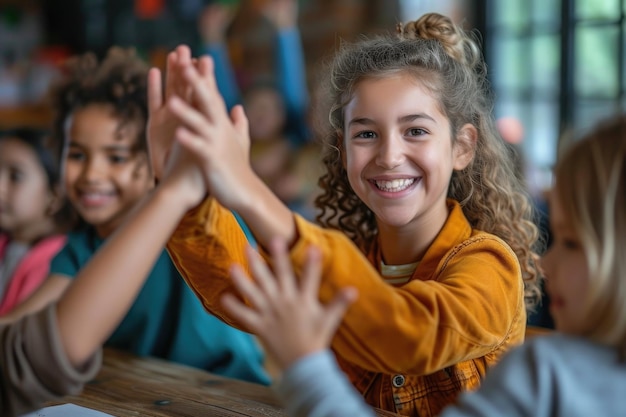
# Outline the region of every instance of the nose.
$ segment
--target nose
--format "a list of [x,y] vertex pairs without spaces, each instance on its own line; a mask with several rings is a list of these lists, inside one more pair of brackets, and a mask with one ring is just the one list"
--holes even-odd
[[90,182],[96,182],[100,180],[104,176],[106,171],[104,166],[104,162],[100,160],[100,158],[89,157],[84,160],[81,172],[81,176],[85,181]]
[[392,169],[402,164],[405,159],[405,152],[403,139],[391,134],[388,134],[381,137],[380,143],[376,160],[377,165],[386,169]]

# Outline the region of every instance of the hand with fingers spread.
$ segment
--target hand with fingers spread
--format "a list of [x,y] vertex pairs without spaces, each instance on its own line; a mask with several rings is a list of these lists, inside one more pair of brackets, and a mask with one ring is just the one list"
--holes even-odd
[[273,264],[273,271],[252,248],[248,247],[247,254],[254,280],[250,280],[240,266],[234,265],[231,270],[231,275],[236,288],[249,304],[245,304],[232,294],[226,294],[222,300],[225,310],[259,337],[267,351],[283,371],[302,357],[327,348],[345,312],[358,295],[353,287],[343,288],[329,304],[323,306],[318,298],[319,285],[321,280],[320,253],[314,246],[309,248],[307,261],[302,272],[300,280],[296,279],[290,262],[285,243],[281,240],[274,240],[270,246]]

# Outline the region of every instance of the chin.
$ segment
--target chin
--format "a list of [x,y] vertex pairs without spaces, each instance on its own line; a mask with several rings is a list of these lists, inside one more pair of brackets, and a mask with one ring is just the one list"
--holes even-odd
[[413,217],[405,216],[391,215],[387,214],[383,216],[376,216],[377,222],[379,224],[383,224],[388,227],[397,228],[402,228],[406,226],[412,222],[414,218]]

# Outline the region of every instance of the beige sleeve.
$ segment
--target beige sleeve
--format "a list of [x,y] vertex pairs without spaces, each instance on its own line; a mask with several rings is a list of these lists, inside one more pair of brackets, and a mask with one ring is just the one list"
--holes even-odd
[[52,304],[39,312],[25,317],[11,324],[0,326],[0,404],[0,415],[5,416],[19,415],[39,407],[45,402],[66,395],[80,392],[84,384],[95,376],[101,365],[101,351],[96,352],[80,369],[74,368],[67,358],[57,329],[56,306]]

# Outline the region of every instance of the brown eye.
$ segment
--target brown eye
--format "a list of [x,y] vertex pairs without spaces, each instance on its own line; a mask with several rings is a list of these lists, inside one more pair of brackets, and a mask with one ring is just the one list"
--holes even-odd
[[356,134],[354,137],[357,138],[371,139],[376,137],[376,135],[374,132],[370,131],[364,131]]
[[409,135],[412,136],[421,136],[427,134],[427,131],[421,128],[413,128],[409,129]]

